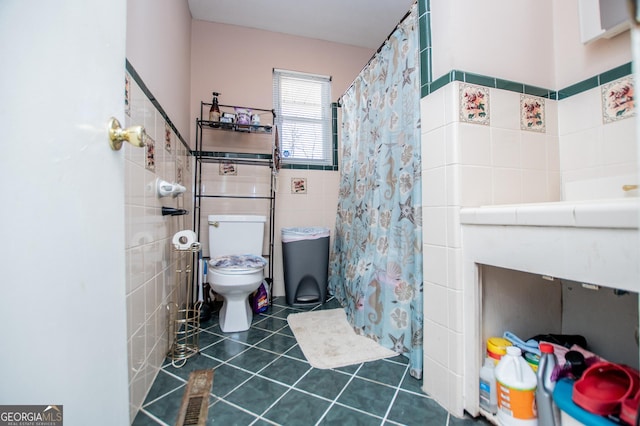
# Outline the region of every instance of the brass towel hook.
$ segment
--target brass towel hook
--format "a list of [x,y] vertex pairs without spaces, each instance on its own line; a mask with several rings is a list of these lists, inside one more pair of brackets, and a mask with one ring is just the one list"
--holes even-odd
[[145,147],[146,132],[143,126],[134,126],[124,129],[122,129],[121,125],[117,119],[112,117],[109,123],[109,137],[112,150],[120,150],[124,141],[126,141],[137,147]]

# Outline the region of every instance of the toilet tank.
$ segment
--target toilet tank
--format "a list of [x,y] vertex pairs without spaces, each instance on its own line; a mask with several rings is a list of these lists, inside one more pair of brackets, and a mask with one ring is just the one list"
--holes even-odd
[[245,254],[262,255],[264,232],[266,217],[257,215],[208,215],[209,233],[209,249],[211,258],[224,255]]

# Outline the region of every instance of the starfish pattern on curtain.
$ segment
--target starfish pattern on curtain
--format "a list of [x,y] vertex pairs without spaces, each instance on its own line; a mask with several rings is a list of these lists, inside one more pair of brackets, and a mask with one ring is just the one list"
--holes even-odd
[[342,97],[342,163],[336,226],[329,268],[329,290],[341,303],[351,324],[356,331],[409,358],[411,376],[422,378],[423,311],[421,185],[420,128],[420,76],[417,7],[415,3],[408,14]]

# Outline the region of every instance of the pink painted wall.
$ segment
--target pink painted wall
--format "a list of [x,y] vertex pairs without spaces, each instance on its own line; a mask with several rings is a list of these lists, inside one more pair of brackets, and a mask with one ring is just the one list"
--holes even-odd
[[[191,113],[192,125],[190,143],[195,146],[195,120],[200,114],[200,101],[211,102],[211,91],[220,92],[220,104],[234,105],[266,109],[273,109],[272,69],[277,68],[332,76],[332,100],[337,100],[351,84],[371,57],[375,50],[224,24],[217,24],[194,20],[192,24],[191,53]],[[274,296],[285,295],[282,267],[282,255],[280,237],[280,229],[284,227],[301,226],[319,226],[328,227],[332,233],[335,227],[339,172],[295,169],[281,169],[278,175],[275,222],[274,265]],[[228,213],[243,212],[247,206],[218,203],[203,204],[202,215],[210,214],[214,208],[224,209]],[[290,183],[293,178],[307,178],[307,194],[291,194]],[[215,188],[214,180],[220,180],[215,167],[204,167],[203,180],[209,179],[207,188]],[[231,181],[254,182],[256,178],[244,174],[253,172],[244,167]]]
[[332,100],[337,100],[349,86],[375,51],[370,49],[341,44],[230,25],[193,20],[191,35],[191,115],[192,125],[190,143],[195,144],[195,118],[199,117],[201,101],[211,102],[211,91],[221,92],[220,103],[268,109],[272,109],[272,69],[277,68],[332,76]]
[[580,26],[578,10],[578,0],[552,1],[553,9],[554,47],[553,51],[555,67],[555,88],[560,89],[616,67],[632,60],[631,41],[631,31],[625,31],[609,39],[604,38],[585,45],[580,41]]
[[127,58],[149,89],[157,99],[182,136],[188,140],[191,129],[191,118],[189,114],[190,40],[191,16],[187,3],[173,0],[136,0],[127,2],[127,23],[126,54]]
[[431,24],[433,51],[433,78],[436,79],[453,69],[525,83],[531,85],[558,90],[631,61],[630,32],[626,31],[611,39],[602,39],[587,45],[581,44],[578,8],[578,0],[526,0],[520,1],[488,0],[481,2],[470,2],[463,0],[431,0]]

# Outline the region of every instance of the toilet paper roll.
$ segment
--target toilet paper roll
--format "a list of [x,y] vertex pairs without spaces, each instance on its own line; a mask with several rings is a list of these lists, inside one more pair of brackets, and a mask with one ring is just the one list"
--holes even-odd
[[197,237],[195,232],[190,230],[184,230],[176,233],[173,237],[172,242],[174,246],[177,250],[186,250],[191,248],[194,243],[197,243],[196,239]]

